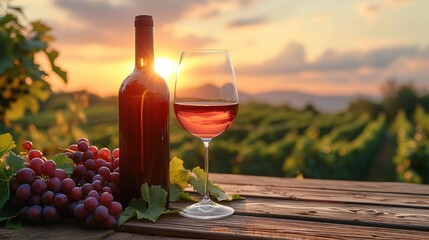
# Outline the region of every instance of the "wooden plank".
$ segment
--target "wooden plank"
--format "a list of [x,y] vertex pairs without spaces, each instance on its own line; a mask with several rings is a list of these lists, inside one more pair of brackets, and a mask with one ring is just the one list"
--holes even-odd
[[172,237],[164,236],[156,236],[144,234],[135,233],[117,232],[104,239],[109,240],[142,240],[140,239],[149,240],[183,240],[183,238]]
[[250,196],[274,198],[294,200],[299,200],[323,202],[333,202],[346,203],[361,204],[400,207],[409,207],[425,209],[429,209],[429,197],[422,195],[403,194],[391,193],[363,192],[357,192],[350,190],[326,190],[302,188],[290,188],[274,186],[250,185],[240,185],[221,183],[220,185],[222,189],[229,193],[236,193],[245,196]]
[[263,186],[267,187],[274,186],[292,188],[300,188],[326,190],[347,190],[371,192],[384,193],[392,193],[411,194],[420,195],[418,194],[429,196],[429,185],[392,182],[374,182],[333,180],[311,179],[305,179],[285,178],[273,177],[251,176],[247,175],[225,174],[214,173],[210,175],[210,179],[217,184],[231,184],[251,186]]
[[190,238],[225,239],[390,239],[428,239],[429,232],[394,229],[375,227],[358,226],[338,224],[282,219],[235,215],[224,219],[212,220],[198,220],[169,215],[171,216],[162,216],[156,223],[134,220],[126,222],[119,230],[123,231],[137,233]]
[[97,229],[88,229],[83,226],[84,225],[78,224],[61,223],[59,224],[28,225],[25,225],[20,228],[16,230],[12,229],[8,229],[2,228],[0,231],[0,239],[29,239],[42,240],[40,239],[65,240],[73,239],[80,240],[91,240],[104,239],[110,235],[114,234],[116,232],[113,230]]
[[[283,200],[253,197],[249,197],[245,200],[230,202],[223,202],[222,204],[230,206],[235,209],[235,214],[240,215],[267,217],[322,222],[340,223],[345,224],[368,226],[391,227],[389,228],[416,230],[424,230],[429,231],[429,209],[399,208],[395,207],[375,206],[369,206],[352,204],[348,204],[325,202],[315,202],[287,200]],[[170,207],[178,209],[183,208],[190,204],[189,202],[180,202],[178,203],[171,203]]]

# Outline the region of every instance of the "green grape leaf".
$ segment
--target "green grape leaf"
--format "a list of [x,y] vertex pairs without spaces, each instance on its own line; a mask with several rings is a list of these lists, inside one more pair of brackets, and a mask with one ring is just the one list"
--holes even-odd
[[5,114],[5,118],[14,121],[12,120],[17,120],[24,116],[26,107],[24,101],[20,98],[19,97],[16,101],[11,103],[9,108],[6,110]]
[[171,202],[175,202],[180,200],[181,193],[185,191],[178,186],[178,185],[171,183],[170,182],[169,195],[169,201]]
[[118,221],[118,226],[120,226],[127,221],[132,218],[136,216],[137,214],[137,210],[130,205],[126,208],[125,209],[121,214]]
[[23,167],[24,167],[24,159],[12,152],[10,152],[6,159],[5,163],[1,164],[0,167],[0,209],[4,208],[3,207],[9,199],[10,198],[9,183],[11,178],[17,171]]
[[177,157],[173,157],[170,162],[170,183],[178,186],[182,189],[185,189],[189,184],[190,177],[189,170],[186,170],[183,165],[183,160]]
[[15,206],[9,201],[4,205],[4,207],[0,209],[0,222],[7,220],[8,220],[17,216],[18,216],[20,208]]
[[4,134],[0,134],[0,157],[1,157],[11,150],[16,147],[15,142],[14,142],[12,137],[10,133],[6,133]]
[[6,223],[5,228],[10,229],[12,229],[16,230],[20,228],[22,226],[22,222],[23,222],[22,218],[18,217],[12,217],[14,218],[9,218]]
[[[144,209],[138,210],[137,215],[137,219],[142,219],[142,218],[150,220],[154,222],[157,220],[160,215],[164,212],[166,203],[167,193],[164,189],[159,186],[153,186],[149,187],[147,186],[149,185],[146,184],[142,185],[142,197],[146,202],[147,200],[147,209]],[[143,198],[148,198],[146,199]]]
[[60,154],[55,155],[52,160],[56,163],[56,168],[60,168],[66,171],[67,175],[70,176],[73,171],[73,167],[74,161],[66,156],[66,155],[62,153],[58,153]]
[[67,73],[64,71],[59,67],[55,65],[55,60],[58,56],[59,54],[57,51],[53,50],[49,51],[45,51],[45,52],[47,56],[50,61],[52,69],[66,84],[67,82]]
[[[210,196],[214,198],[218,201],[230,201],[234,200],[245,199],[244,198],[235,194],[236,195],[230,195],[224,192],[219,186],[215,185],[214,185],[210,180],[208,184],[209,192]],[[192,171],[193,175],[191,177],[190,182],[194,189],[196,191],[201,194],[204,194],[204,189],[206,174],[200,167],[195,167]]]

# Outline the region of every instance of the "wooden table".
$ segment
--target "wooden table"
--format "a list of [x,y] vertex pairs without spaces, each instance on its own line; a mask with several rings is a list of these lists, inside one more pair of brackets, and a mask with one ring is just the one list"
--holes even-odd
[[[7,238],[24,239],[28,238],[77,239],[176,239],[185,238],[208,239],[429,239],[429,185],[396,183],[362,182],[304,179],[297,179],[262,177],[221,174],[211,174],[211,179],[229,193],[236,193],[245,196],[246,200],[223,203],[235,208],[235,214],[228,218],[217,220],[197,220],[185,218],[175,215],[164,215],[155,223],[133,220],[127,222],[116,232],[112,230],[88,230],[72,225],[42,226],[30,227],[26,226],[17,231],[15,230],[0,229],[0,239]],[[188,202],[170,204],[175,208],[187,206]]]

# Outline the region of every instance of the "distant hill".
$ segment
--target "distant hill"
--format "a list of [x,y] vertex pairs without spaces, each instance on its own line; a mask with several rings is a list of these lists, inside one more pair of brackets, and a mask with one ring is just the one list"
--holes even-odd
[[252,101],[266,103],[276,105],[288,103],[291,106],[298,108],[304,108],[307,104],[311,104],[320,111],[325,112],[337,112],[341,111],[346,110],[350,103],[355,100],[362,98],[370,100],[378,103],[381,99],[380,97],[368,95],[316,95],[293,91],[275,91],[271,92],[268,92],[256,94],[249,94],[241,92],[239,94],[240,102],[244,103]]

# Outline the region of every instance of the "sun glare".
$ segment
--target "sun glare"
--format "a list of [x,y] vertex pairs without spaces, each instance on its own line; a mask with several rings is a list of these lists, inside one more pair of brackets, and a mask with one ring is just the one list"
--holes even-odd
[[167,79],[170,75],[174,73],[176,69],[176,64],[171,60],[167,58],[155,58],[155,61],[154,66],[155,70],[159,75],[165,79]]

